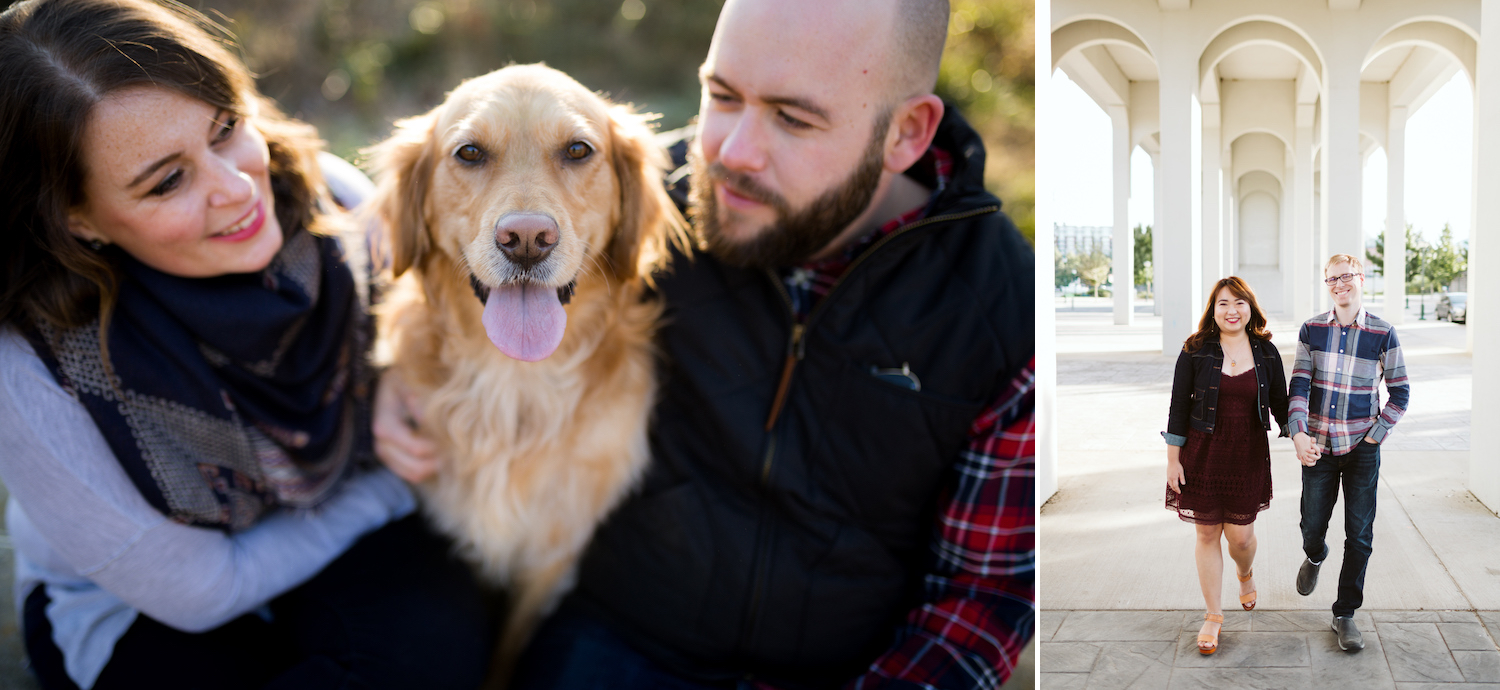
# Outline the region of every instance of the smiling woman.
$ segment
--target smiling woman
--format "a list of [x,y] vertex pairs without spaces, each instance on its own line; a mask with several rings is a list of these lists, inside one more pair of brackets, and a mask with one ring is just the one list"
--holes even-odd
[[140,85],[102,99],[90,115],[82,142],[85,175],[82,204],[69,212],[69,232],[85,240],[116,245],[151,268],[182,277],[208,277],[232,273],[248,273],[264,269],[284,243],[271,192],[268,146],[252,119],[163,88]]
[[1167,432],[1167,473],[1166,508],[1177,512],[1181,520],[1196,525],[1195,560],[1207,610],[1198,637],[1198,651],[1205,656],[1217,652],[1223,612],[1219,603],[1223,561],[1220,543],[1226,540],[1240,586],[1240,604],[1249,611],[1259,603],[1252,568],[1257,546],[1253,525],[1258,513],[1268,508],[1272,495],[1269,449],[1266,433],[1273,417],[1287,436],[1288,399],[1283,365],[1266,327],[1267,321],[1248,283],[1233,275],[1218,281],[1195,333],[1184,344],[1175,369]]
[[5,522],[15,545],[17,595],[30,664],[43,688],[188,687],[475,687],[483,674],[489,645],[483,604],[471,575],[416,518],[410,489],[374,462],[368,419],[374,374],[366,363],[370,327],[361,278],[362,237],[346,245],[333,232],[348,225],[323,183],[315,132],[262,98],[218,27],[183,7],[140,0],[26,0],[0,15],[0,210],[0,448],[0,478],[10,493]]

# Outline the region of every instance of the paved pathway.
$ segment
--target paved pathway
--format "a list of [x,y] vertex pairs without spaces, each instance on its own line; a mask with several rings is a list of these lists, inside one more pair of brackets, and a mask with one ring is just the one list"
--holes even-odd
[[[1412,319],[1398,329],[1413,382],[1411,409],[1384,446],[1374,547],[1360,622],[1370,644],[1356,656],[1339,653],[1326,624],[1342,552],[1342,511],[1337,511],[1330,529],[1330,566],[1324,569],[1325,586],[1310,597],[1297,596],[1292,585],[1301,557],[1298,509],[1300,474],[1288,439],[1271,439],[1274,494],[1271,507],[1258,518],[1256,571],[1262,610],[1254,615],[1230,611],[1221,653],[1205,658],[1192,650],[1203,606],[1193,563],[1191,529],[1162,507],[1165,464],[1162,441],[1174,359],[1160,353],[1160,318],[1138,313],[1136,327],[1114,327],[1106,307],[1079,300],[1076,310],[1058,310],[1059,491],[1040,510],[1041,667],[1043,688],[1096,687],[1305,687],[1318,686],[1427,688],[1422,683],[1488,682],[1500,690],[1500,653],[1494,645],[1500,598],[1500,521],[1464,488],[1469,459],[1470,356],[1463,352],[1465,326]],[[1296,325],[1272,319],[1271,329],[1290,370]],[[1221,601],[1234,605],[1238,583],[1226,576]]]
[[1207,657],[1196,652],[1196,635],[1202,621],[1200,611],[1080,611],[1050,610],[1043,612],[1040,631],[1043,690],[1094,689],[1184,690],[1201,688],[1284,689],[1342,688],[1349,690],[1457,690],[1461,688],[1500,688],[1500,652],[1494,640],[1500,635],[1500,611],[1360,611],[1355,618],[1364,635],[1365,649],[1355,652],[1340,651],[1329,628],[1329,614],[1319,611],[1227,611],[1219,651]]

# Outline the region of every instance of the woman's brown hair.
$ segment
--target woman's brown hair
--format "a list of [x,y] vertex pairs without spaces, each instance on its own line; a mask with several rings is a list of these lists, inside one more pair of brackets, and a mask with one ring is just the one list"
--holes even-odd
[[285,117],[274,104],[257,93],[251,73],[231,50],[233,35],[201,14],[178,3],[157,4],[148,0],[25,0],[0,13],[0,105],[0,291],[0,325],[24,317],[61,328],[78,327],[99,316],[102,337],[120,280],[112,261],[68,232],[68,212],[83,203],[84,170],[81,143],[91,110],[110,94],[127,88],[148,86],[168,89],[240,115],[254,111],[254,125],[266,139],[270,155],[270,176],[277,218],[287,233],[297,228],[314,229],[322,181],[314,158],[322,144],[310,126]]
[[1266,328],[1267,320],[1256,299],[1253,290],[1239,277],[1231,276],[1219,280],[1210,292],[1207,304],[1197,330],[1184,342],[1183,351],[1192,352],[1197,351],[1211,338],[1218,339],[1218,327],[1214,317],[1215,307],[1219,292],[1227,287],[1231,294],[1238,298],[1243,299],[1250,305],[1251,315],[1245,327],[1248,337],[1270,342],[1272,335]]

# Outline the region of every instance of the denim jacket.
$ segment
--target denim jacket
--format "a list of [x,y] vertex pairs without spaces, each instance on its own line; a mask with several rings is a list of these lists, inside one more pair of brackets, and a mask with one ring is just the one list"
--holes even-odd
[[[1167,428],[1163,435],[1169,445],[1185,446],[1189,428],[1210,434],[1214,431],[1218,393],[1224,355],[1218,339],[1214,336],[1195,352],[1180,352],[1176,365]],[[1259,396],[1258,416],[1266,430],[1270,430],[1270,419],[1273,415],[1280,428],[1280,437],[1289,437],[1287,383],[1280,355],[1272,343],[1251,337],[1250,343],[1255,365]]]

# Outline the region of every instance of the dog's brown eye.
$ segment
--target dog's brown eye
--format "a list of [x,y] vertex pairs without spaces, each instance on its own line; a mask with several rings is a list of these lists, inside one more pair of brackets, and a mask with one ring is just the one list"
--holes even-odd
[[461,160],[472,163],[481,161],[484,156],[484,152],[476,146],[471,144],[467,144],[458,148],[455,154]]
[[581,160],[589,156],[593,151],[592,147],[583,142],[573,142],[566,150],[566,154],[569,159],[576,160]]

